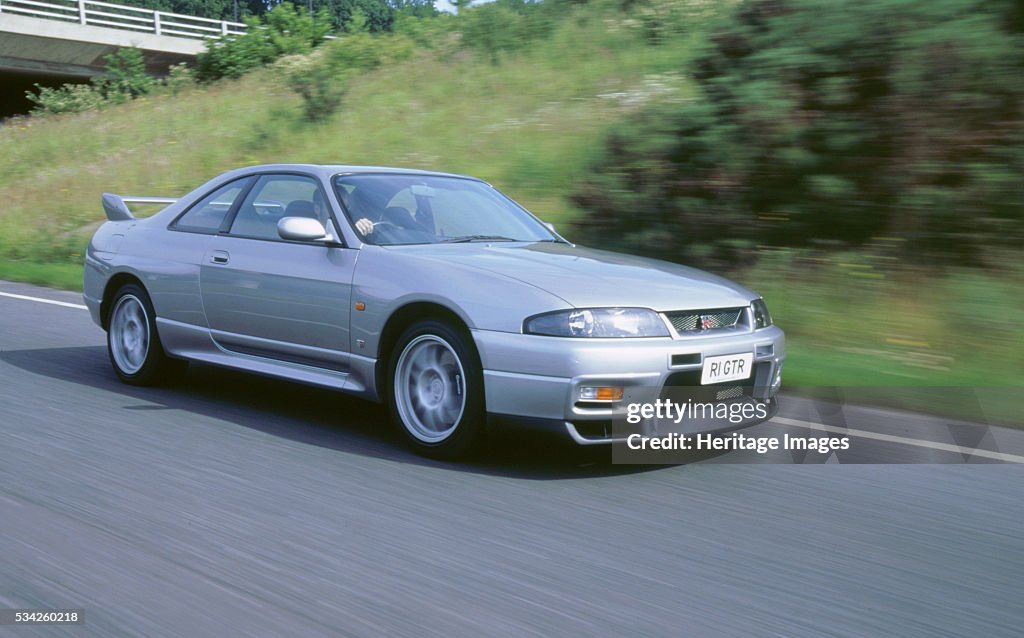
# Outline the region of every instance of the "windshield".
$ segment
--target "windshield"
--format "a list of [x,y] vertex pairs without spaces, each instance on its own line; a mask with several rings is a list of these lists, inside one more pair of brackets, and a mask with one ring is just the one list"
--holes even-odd
[[334,176],[333,185],[349,219],[364,241],[380,245],[471,242],[476,241],[560,241],[540,221],[498,191],[479,181],[464,178],[405,174],[357,174]]

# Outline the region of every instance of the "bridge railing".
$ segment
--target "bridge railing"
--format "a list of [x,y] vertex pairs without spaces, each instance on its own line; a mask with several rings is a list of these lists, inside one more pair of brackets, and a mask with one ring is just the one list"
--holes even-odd
[[212,19],[109,3],[96,0],[51,0],[44,2],[37,0],[0,0],[0,12],[99,26],[179,37],[201,39],[245,34],[247,26],[243,23]]

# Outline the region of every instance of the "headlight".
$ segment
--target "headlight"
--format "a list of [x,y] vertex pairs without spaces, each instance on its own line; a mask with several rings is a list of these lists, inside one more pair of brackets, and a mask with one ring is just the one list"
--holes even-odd
[[631,337],[668,337],[669,333],[661,317],[652,310],[640,308],[595,308],[552,312],[528,318],[524,323],[524,333],[530,334],[565,337],[620,338]]
[[763,299],[757,299],[752,302],[751,306],[753,313],[755,330],[773,325],[771,316]]

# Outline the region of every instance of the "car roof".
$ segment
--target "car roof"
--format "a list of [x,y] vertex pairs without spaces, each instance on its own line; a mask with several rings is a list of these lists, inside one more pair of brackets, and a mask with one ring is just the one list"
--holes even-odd
[[459,174],[398,167],[351,165],[340,164],[265,164],[245,167],[230,171],[226,174],[249,174],[257,172],[280,171],[299,171],[316,174],[325,179],[337,174],[364,174],[368,173],[422,175],[452,177],[482,181],[474,177]]

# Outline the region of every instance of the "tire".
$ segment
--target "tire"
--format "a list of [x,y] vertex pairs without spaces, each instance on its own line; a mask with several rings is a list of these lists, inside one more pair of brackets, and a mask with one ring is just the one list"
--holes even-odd
[[441,320],[421,320],[408,327],[398,340],[389,360],[387,380],[387,399],[392,421],[412,449],[420,454],[435,458],[451,459],[468,456],[479,449],[485,437],[485,409],[483,376],[477,353],[468,334]]
[[144,289],[136,284],[126,284],[117,291],[112,300],[107,333],[108,354],[114,370],[122,382],[137,386],[148,386],[167,381],[181,373],[187,365],[186,361],[169,358],[164,351],[156,327],[156,317],[150,298]]

